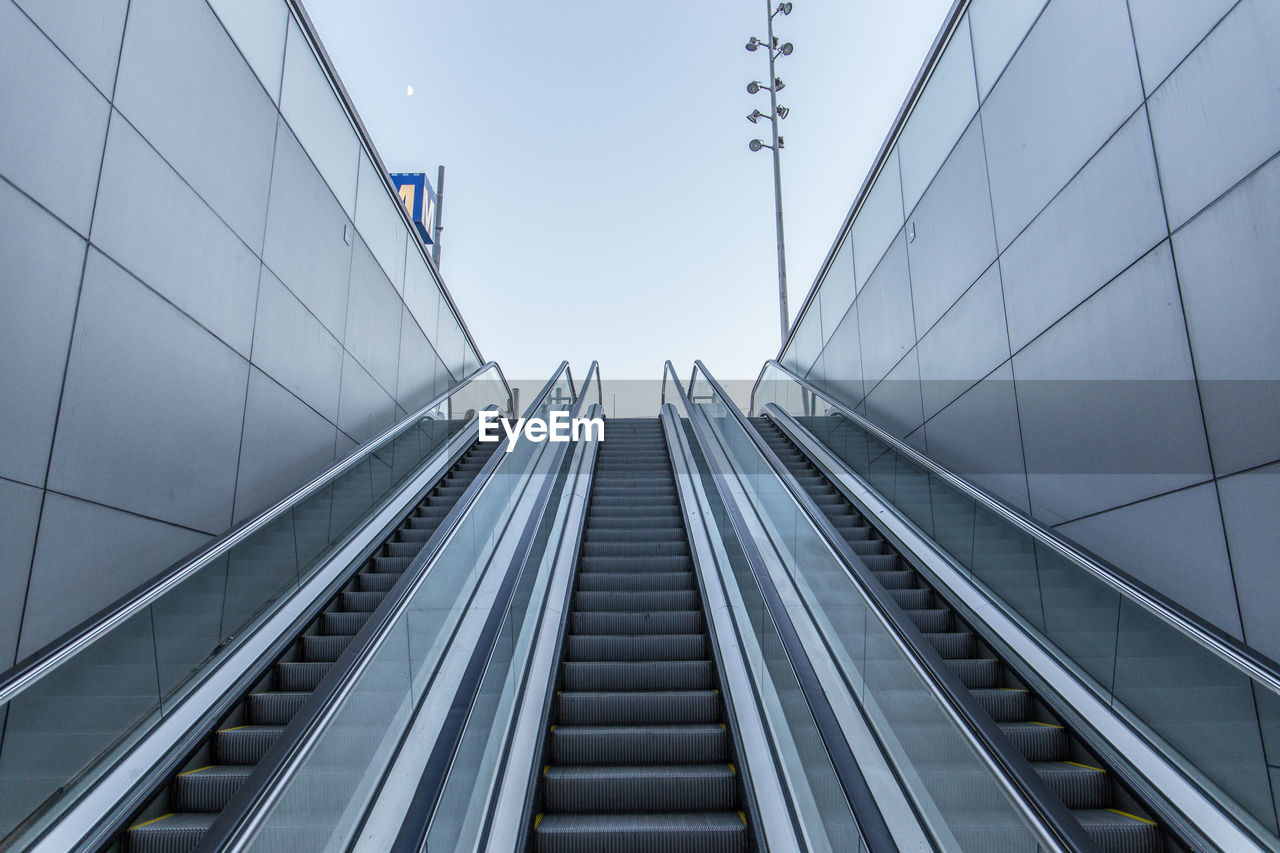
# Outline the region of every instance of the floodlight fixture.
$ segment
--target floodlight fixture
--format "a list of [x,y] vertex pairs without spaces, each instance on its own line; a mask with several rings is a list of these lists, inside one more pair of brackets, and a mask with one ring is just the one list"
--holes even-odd
[[759,40],[755,37],[751,37],[745,46],[746,50],[753,52],[757,50],[760,45]]
[[747,92],[750,94],[756,94],[760,91],[761,87],[757,81],[751,81],[747,86]]
[[790,2],[783,2],[778,5],[776,11],[772,14],[776,15],[780,13],[784,15],[788,15],[792,12],[793,4]]
[[780,55],[787,56],[791,55],[794,49],[793,44],[789,42],[783,44],[779,49]]
[[752,139],[749,143],[749,149],[753,152],[757,152],[766,147],[772,147],[770,146],[765,146],[761,139]]
[[776,114],[779,119],[785,119],[789,114],[790,110],[785,107],[781,105],[777,107]]
[[764,118],[768,116],[757,109],[747,116],[747,118],[751,123],[756,124],[760,118]]

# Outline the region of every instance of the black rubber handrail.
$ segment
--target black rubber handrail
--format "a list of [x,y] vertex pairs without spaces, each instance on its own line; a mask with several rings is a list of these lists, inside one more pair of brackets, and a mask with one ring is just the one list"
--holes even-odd
[[[734,501],[722,491],[721,482],[733,475],[733,471],[722,471],[705,449],[702,454],[713,474],[723,504],[730,517],[754,578],[759,587],[766,606],[826,749],[834,771],[867,847],[873,853],[897,853],[899,848],[864,775],[847,741],[818,675],[803,645],[746,523]],[[689,416],[699,444],[709,448],[715,440],[709,429],[695,417],[703,412],[692,405],[669,360],[664,369],[670,372],[677,394]]]

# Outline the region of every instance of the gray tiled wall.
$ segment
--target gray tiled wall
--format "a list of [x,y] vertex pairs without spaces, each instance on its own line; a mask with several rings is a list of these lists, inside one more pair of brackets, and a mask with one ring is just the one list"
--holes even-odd
[[309,42],[285,0],[0,0],[0,259],[0,575],[0,669],[28,654],[234,523],[246,518],[478,367],[477,355]]
[[1280,659],[1280,637],[1273,614],[1280,605],[1280,526],[1280,362],[1280,55],[1280,5],[1266,0],[971,0],[860,207],[856,208],[781,360],[907,440],[1272,657]]

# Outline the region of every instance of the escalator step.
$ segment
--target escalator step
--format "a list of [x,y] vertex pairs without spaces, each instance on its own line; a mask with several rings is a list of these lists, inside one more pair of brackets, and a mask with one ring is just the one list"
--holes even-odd
[[698,691],[580,692],[561,692],[556,696],[558,716],[561,725],[580,726],[635,725],[639,724],[714,723],[720,718],[719,694],[713,690]]
[[660,572],[693,571],[692,557],[686,554],[677,556],[611,556],[579,557],[579,568],[580,572],[629,572],[652,571]]
[[220,730],[215,734],[214,749],[218,762],[224,764],[256,764],[267,751],[283,730],[283,726],[258,726],[242,726]]
[[681,556],[689,553],[688,544],[683,539],[676,541],[620,541],[614,537],[604,541],[583,541],[581,552],[583,556],[611,556],[628,557]]
[[[646,530],[660,529],[670,531],[676,535],[685,536],[680,514],[673,509],[670,513],[665,513],[661,516],[651,515],[647,517],[596,515],[588,514],[586,529],[588,533],[596,534],[605,531]],[[665,518],[670,519],[669,523],[661,520]]]
[[697,610],[699,606],[699,593],[693,590],[678,590],[655,592],[577,592],[574,596],[574,608],[583,611],[639,612],[682,610]]
[[966,632],[926,633],[925,637],[943,658],[953,659],[970,658],[976,653],[977,649],[976,639],[972,633]]
[[310,691],[315,689],[323,678],[332,667],[332,662],[293,661],[276,664],[277,683],[280,690],[285,691]]
[[1110,853],[1162,853],[1166,850],[1159,826],[1148,820],[1113,809],[1092,809],[1088,810],[1077,810],[1073,813],[1097,845]]
[[364,572],[357,575],[356,579],[358,591],[387,593],[403,575],[390,572]]
[[546,811],[588,813],[611,812],[661,812],[728,811],[733,809],[735,794],[734,771],[726,764],[712,765],[622,766],[594,767],[569,766],[548,768],[544,774]]
[[536,848],[539,853],[681,853],[746,853],[748,840],[745,823],[736,812],[707,812],[686,814],[616,814],[602,815],[546,814],[538,823],[536,831]]
[[971,689],[973,696],[996,723],[1027,721],[1033,713],[1033,700],[1026,690],[1010,688]]
[[998,659],[946,659],[945,663],[961,680],[967,688],[993,688],[999,686],[1003,675],[1003,665]]
[[416,556],[421,550],[421,545],[414,542],[387,542],[384,546],[384,556],[393,557],[400,557],[411,558]]
[[939,633],[951,631],[953,625],[952,612],[945,609],[909,609],[905,611],[906,615],[922,633]]
[[334,662],[348,646],[353,637],[344,635],[305,635],[302,639],[302,651],[304,659],[308,661],[319,661]]
[[900,560],[897,555],[890,553],[889,554],[867,555],[861,557],[865,565],[872,571],[883,572],[896,571],[901,570]]
[[1111,792],[1109,776],[1102,768],[1066,761],[1062,762],[1038,762],[1033,765],[1038,774],[1055,794],[1071,809],[1100,809],[1110,805]]
[[356,634],[370,616],[371,612],[337,612],[327,611],[322,614],[321,625],[324,634],[351,635]]
[[884,589],[889,590],[916,588],[916,576],[914,572],[908,571],[875,571],[873,573]]
[[696,589],[696,576],[691,572],[654,572],[586,572],[579,575],[578,588],[582,591],[651,591]]
[[248,705],[249,719],[256,725],[284,726],[289,722],[311,694],[304,691],[273,691],[250,694]]
[[574,612],[571,616],[572,631],[579,634],[641,634],[694,633],[704,629],[703,614],[698,610],[679,611],[617,612]]
[[382,572],[403,573],[409,566],[412,561],[412,557],[394,557],[376,556],[372,558],[373,568],[374,572]]
[[615,539],[633,541],[643,541],[648,540],[669,541],[683,539],[685,535],[685,528],[678,522],[659,524],[649,519],[606,519],[600,520],[588,521],[584,531],[586,540],[604,540]]
[[179,774],[174,781],[171,807],[181,812],[220,812],[254,769],[251,765],[218,765],[196,769]]
[[722,724],[701,724],[697,725],[649,726],[559,726],[551,732],[552,760],[556,765],[603,765],[717,763],[729,761],[729,743],[727,731]]
[[1032,762],[1059,761],[1068,756],[1070,744],[1066,729],[1062,726],[1032,721],[1000,723],[1001,730],[1022,755]]
[[906,611],[931,609],[934,602],[932,591],[927,589],[889,589],[887,593]]
[[586,635],[574,634],[567,638],[567,659],[573,661],[702,661],[708,658],[708,637],[704,634],[628,635]]
[[714,688],[715,682],[712,661],[677,661],[567,661],[564,665],[564,689],[570,691],[706,690]]
[[371,592],[343,591],[340,596],[341,608],[347,612],[373,612],[377,607],[386,596],[386,592]]
[[129,829],[129,853],[170,853],[194,849],[216,818],[214,814],[177,813],[142,822]]

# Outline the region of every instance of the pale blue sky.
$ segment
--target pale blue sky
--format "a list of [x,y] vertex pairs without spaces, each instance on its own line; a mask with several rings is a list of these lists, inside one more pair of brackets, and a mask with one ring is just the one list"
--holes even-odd
[[[769,131],[744,119],[753,108],[768,109],[767,93],[747,95],[746,82],[767,79],[767,57],[743,50],[749,35],[765,36],[765,3],[754,0],[705,0],[676,4],[562,0],[552,3],[505,0],[305,0],[306,6],[389,170],[434,172],[446,164],[442,273],[480,347],[523,386],[547,375],[563,357],[584,371],[592,357],[600,360],[605,379],[656,379],[666,357],[684,373],[700,357],[720,379],[750,379],[779,348],[771,168],[767,151],[751,154],[746,142]],[[948,9],[951,0],[795,0],[793,14],[774,19],[779,37],[796,45],[795,54],[779,60],[780,102],[789,107],[783,168],[789,286],[793,320]]]

